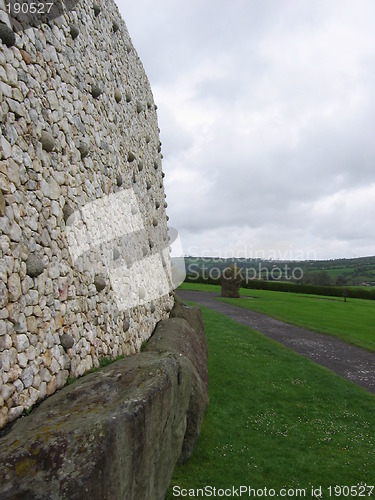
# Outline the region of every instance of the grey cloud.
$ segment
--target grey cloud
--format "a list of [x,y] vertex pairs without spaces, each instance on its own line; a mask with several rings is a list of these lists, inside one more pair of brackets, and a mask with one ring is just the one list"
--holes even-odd
[[369,0],[360,0],[354,4],[347,0],[300,2],[293,0],[235,0],[228,2],[214,0],[185,2],[140,0],[136,3],[123,0],[119,2],[135,45],[148,72],[158,105],[163,145],[164,165],[171,222],[191,241],[204,248],[235,247],[242,237],[262,246],[286,248],[284,245],[314,247],[320,254],[316,257],[351,256],[371,249],[373,244],[374,192],[365,188],[375,183],[375,107],[374,86],[375,34],[372,24],[375,13],[375,4]]

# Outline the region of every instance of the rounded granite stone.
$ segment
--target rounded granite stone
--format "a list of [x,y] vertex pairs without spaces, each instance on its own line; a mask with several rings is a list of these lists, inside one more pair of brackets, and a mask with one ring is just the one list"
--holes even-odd
[[52,135],[45,131],[42,131],[40,139],[40,141],[42,144],[42,148],[47,152],[51,152],[54,150],[55,144],[54,137],[53,139]]
[[79,28],[74,24],[69,24],[70,32],[71,36],[73,40],[78,37],[79,33]]
[[61,344],[65,351],[72,348],[74,344],[74,340],[72,336],[69,334],[64,334],[60,336],[60,340]]
[[117,103],[120,103],[122,99],[122,95],[120,90],[119,89],[115,89],[114,93],[114,97]]
[[91,95],[96,99],[101,95],[103,91],[102,90],[98,85],[94,84],[93,84],[91,88]]
[[67,222],[69,218],[74,212],[74,210],[69,203],[65,203],[63,210],[63,217],[65,222]]
[[104,275],[100,274],[99,274],[95,276],[94,280],[94,284],[98,292],[102,291],[106,286],[106,281]]
[[34,254],[30,254],[26,262],[26,274],[31,277],[33,278],[37,277],[44,272],[45,268],[45,265],[43,261],[38,255]]
[[16,40],[15,33],[4,23],[0,21],[0,38],[3,44],[4,44],[8,47],[12,47],[15,44]]
[[81,142],[78,148],[78,151],[79,149],[81,155],[81,159],[83,159],[88,156],[89,152],[89,146],[87,143],[83,142]]

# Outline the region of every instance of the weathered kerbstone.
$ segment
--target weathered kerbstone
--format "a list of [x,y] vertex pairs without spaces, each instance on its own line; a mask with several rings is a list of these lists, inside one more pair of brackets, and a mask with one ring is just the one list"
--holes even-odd
[[208,378],[207,359],[208,353],[207,342],[201,313],[198,308],[191,308],[179,305],[171,314],[172,318],[159,322],[153,335],[146,345],[145,351],[149,352],[170,353],[185,357],[190,361],[193,370],[192,389],[187,416],[187,427],[184,439],[183,447],[180,459],[183,462],[189,459],[193,452],[197,440],[199,436],[201,425],[204,413],[208,405]]
[[[4,498],[74,498],[98,500],[121,499],[133,500],[144,499],[163,500],[176,463],[180,455],[186,428],[186,414],[190,399],[192,374],[192,365],[185,357],[178,354],[147,352],[121,360],[64,388],[46,400],[27,417],[18,420],[7,434],[1,438],[0,459],[0,476],[1,492]],[[54,376],[48,384],[58,384]]]

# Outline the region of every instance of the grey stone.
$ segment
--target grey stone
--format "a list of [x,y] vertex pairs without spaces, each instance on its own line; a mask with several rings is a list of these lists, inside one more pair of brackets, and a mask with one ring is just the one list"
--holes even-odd
[[98,275],[96,275],[94,279],[94,284],[98,292],[102,291],[106,286],[106,280],[104,275],[100,274]]
[[81,142],[78,148],[78,151],[79,149],[81,155],[81,159],[83,159],[87,156],[88,156],[90,149],[89,150],[89,145],[85,142]]
[[79,33],[79,28],[74,24],[69,24],[70,32],[71,36],[73,40],[78,37]]
[[119,89],[115,89],[114,94],[115,99],[117,103],[121,102],[122,98],[122,95],[120,90]]
[[119,187],[123,184],[123,180],[121,174],[118,174],[116,177],[116,182],[118,187]]
[[100,14],[101,10],[100,6],[98,4],[94,4],[93,7],[95,17],[96,17]]
[[13,31],[4,23],[0,21],[0,38],[4,44],[8,47],[10,47],[14,45],[16,41],[15,35]]
[[60,336],[61,345],[62,345],[65,351],[72,348],[74,344],[74,340],[72,336],[69,334],[64,334]]
[[63,210],[63,217],[65,222],[67,222],[69,218],[74,212],[74,210],[69,203],[65,203]]
[[0,191],[0,217],[1,217],[5,214],[5,210],[6,204],[5,198],[1,190]]
[[120,253],[117,247],[116,246],[113,250],[113,260],[118,260],[120,257]]
[[[190,362],[180,355],[146,352],[116,362],[100,371],[86,376],[61,390],[47,399],[27,417],[18,420],[3,438],[0,454],[0,481],[4,498],[56,498],[125,499],[129,500],[148,499],[163,500],[169,485],[175,465],[180,455],[186,427],[186,414],[190,399],[192,371]],[[29,383],[25,376],[26,368],[22,378]]]
[[52,135],[45,131],[42,131],[41,135],[40,140],[42,144],[43,149],[48,152],[52,152],[54,150],[55,144],[54,137],[53,139]]
[[128,155],[128,162],[132,162],[134,161],[136,157],[135,156],[132,152],[129,152]]
[[42,274],[45,269],[45,265],[43,261],[38,255],[34,254],[30,254],[26,262],[26,269],[27,275],[28,275],[33,278],[34,278]]
[[91,95],[96,99],[101,95],[103,91],[102,90],[98,85],[94,84],[91,89]]

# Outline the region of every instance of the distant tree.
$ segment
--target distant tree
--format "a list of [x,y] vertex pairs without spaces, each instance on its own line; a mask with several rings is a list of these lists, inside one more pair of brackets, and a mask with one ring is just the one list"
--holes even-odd
[[345,285],[347,281],[344,275],[340,274],[342,275],[337,276],[335,284],[337,286],[343,286]]

